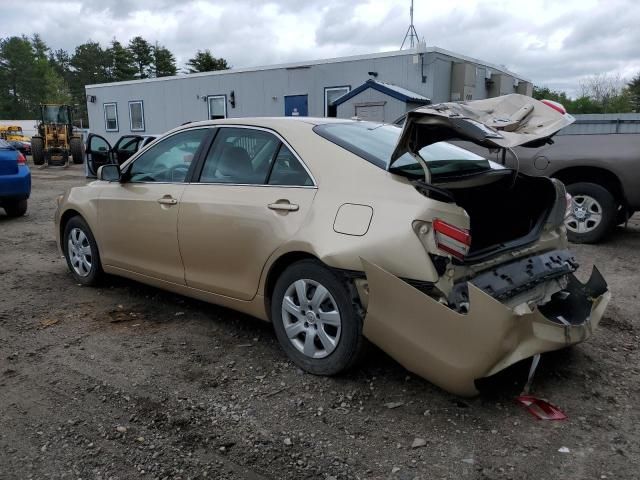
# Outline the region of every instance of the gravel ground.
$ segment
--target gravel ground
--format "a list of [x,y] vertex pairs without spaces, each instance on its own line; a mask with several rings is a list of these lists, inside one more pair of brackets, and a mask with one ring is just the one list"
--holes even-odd
[[0,214],[0,479],[52,478],[89,479],[159,478],[334,479],[375,478],[406,479],[606,479],[631,479],[640,476],[640,410],[637,406],[640,374],[638,340],[640,216],[633,217],[627,229],[618,228],[610,240],[599,246],[574,246],[585,280],[594,262],[603,271],[614,297],[597,334],[583,345],[544,356],[535,378],[534,392],[562,408],[570,418],[563,422],[540,422],[513,401],[524,382],[529,364],[517,365],[500,375],[490,391],[474,399],[459,399],[412,375],[379,351],[373,350],[356,370],[335,378],[316,378],[295,368],[281,353],[270,325],[229,310],[195,301],[122,279],[110,278],[101,290],[75,285],[55,247],[52,219],[56,194],[85,181],[79,166],[33,171],[34,185],[28,216],[11,220]]

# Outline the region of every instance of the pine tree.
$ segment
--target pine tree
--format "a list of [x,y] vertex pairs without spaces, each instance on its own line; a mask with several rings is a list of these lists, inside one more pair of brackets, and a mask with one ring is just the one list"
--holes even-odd
[[171,51],[156,42],[153,50],[154,60],[154,73],[156,77],[172,76],[177,74],[177,70],[175,58]]
[[110,62],[110,80],[115,81],[124,81],[134,79],[138,70],[135,64],[133,55],[130,50],[126,48],[114,38],[108,51]]
[[224,58],[218,58],[214,57],[209,49],[203,50],[205,51],[198,50],[195,56],[189,60],[186,64],[188,68],[188,73],[204,72],[229,69],[230,67]]
[[640,112],[640,72],[628,83],[628,90],[630,98],[630,102],[632,109],[636,112]]
[[129,43],[127,48],[131,52],[137,71],[136,78],[146,78],[150,76],[152,63],[153,63],[153,48],[146,40],[139,36],[135,36]]
[[108,52],[103,49],[98,42],[90,42],[77,46],[73,55],[70,61],[70,65],[73,70],[70,87],[73,102],[78,105],[80,115],[87,121],[85,85],[99,83],[104,83],[110,81],[110,61]]

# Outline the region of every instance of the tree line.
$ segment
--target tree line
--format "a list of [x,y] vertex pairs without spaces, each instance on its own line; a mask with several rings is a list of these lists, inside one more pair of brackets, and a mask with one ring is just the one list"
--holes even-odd
[[618,75],[604,74],[593,75],[580,82],[577,98],[571,98],[563,91],[553,90],[547,87],[534,86],[533,97],[537,99],[550,99],[563,104],[570,114],[584,114],[621,113],[640,112],[640,73],[629,82]]
[[[0,38],[0,119],[17,119],[38,118],[40,103],[56,103],[73,105],[76,111],[75,118],[87,120],[85,85],[177,75],[179,71],[174,54],[167,48],[157,42],[153,43],[139,36],[132,39],[125,46],[115,38],[105,48],[98,42],[90,41],[77,46],[72,53],[62,49],[52,50],[37,33],[28,38],[26,35]],[[197,51],[195,55],[186,62],[186,68],[180,72],[186,74],[226,69],[230,68],[225,58],[215,58],[209,49]]]
[[[72,53],[62,49],[52,50],[37,33],[29,37],[24,35],[0,38],[0,119],[15,119],[38,118],[40,103],[61,103],[74,105],[76,112],[75,117],[87,121],[85,90],[86,85],[175,75],[179,73],[175,57],[169,49],[157,42],[151,42],[139,36],[132,39],[125,46],[115,38],[104,48],[99,42],[89,41],[76,47]],[[628,83],[618,76],[606,74],[594,75],[581,82],[577,98],[571,98],[564,92],[541,86],[534,86],[533,98],[546,98],[563,103],[570,113],[622,113],[640,111],[640,73]],[[229,65],[225,59],[214,57],[210,50],[197,50],[195,55],[187,61],[184,69],[180,72],[185,74],[228,69]]]

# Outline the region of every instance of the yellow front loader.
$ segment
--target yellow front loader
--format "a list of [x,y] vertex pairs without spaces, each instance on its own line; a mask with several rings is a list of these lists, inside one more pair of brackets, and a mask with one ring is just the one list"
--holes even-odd
[[68,166],[70,158],[75,165],[83,163],[82,139],[80,135],[75,133],[72,121],[71,108],[67,105],[59,105],[45,104],[41,106],[41,117],[38,127],[38,133],[31,140],[32,159],[35,165],[59,165]]

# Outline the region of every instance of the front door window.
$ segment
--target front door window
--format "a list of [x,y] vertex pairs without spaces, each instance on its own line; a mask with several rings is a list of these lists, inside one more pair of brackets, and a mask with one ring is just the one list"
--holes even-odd
[[156,143],[134,160],[128,174],[130,182],[184,182],[196,152],[209,129],[201,128],[182,131]]

